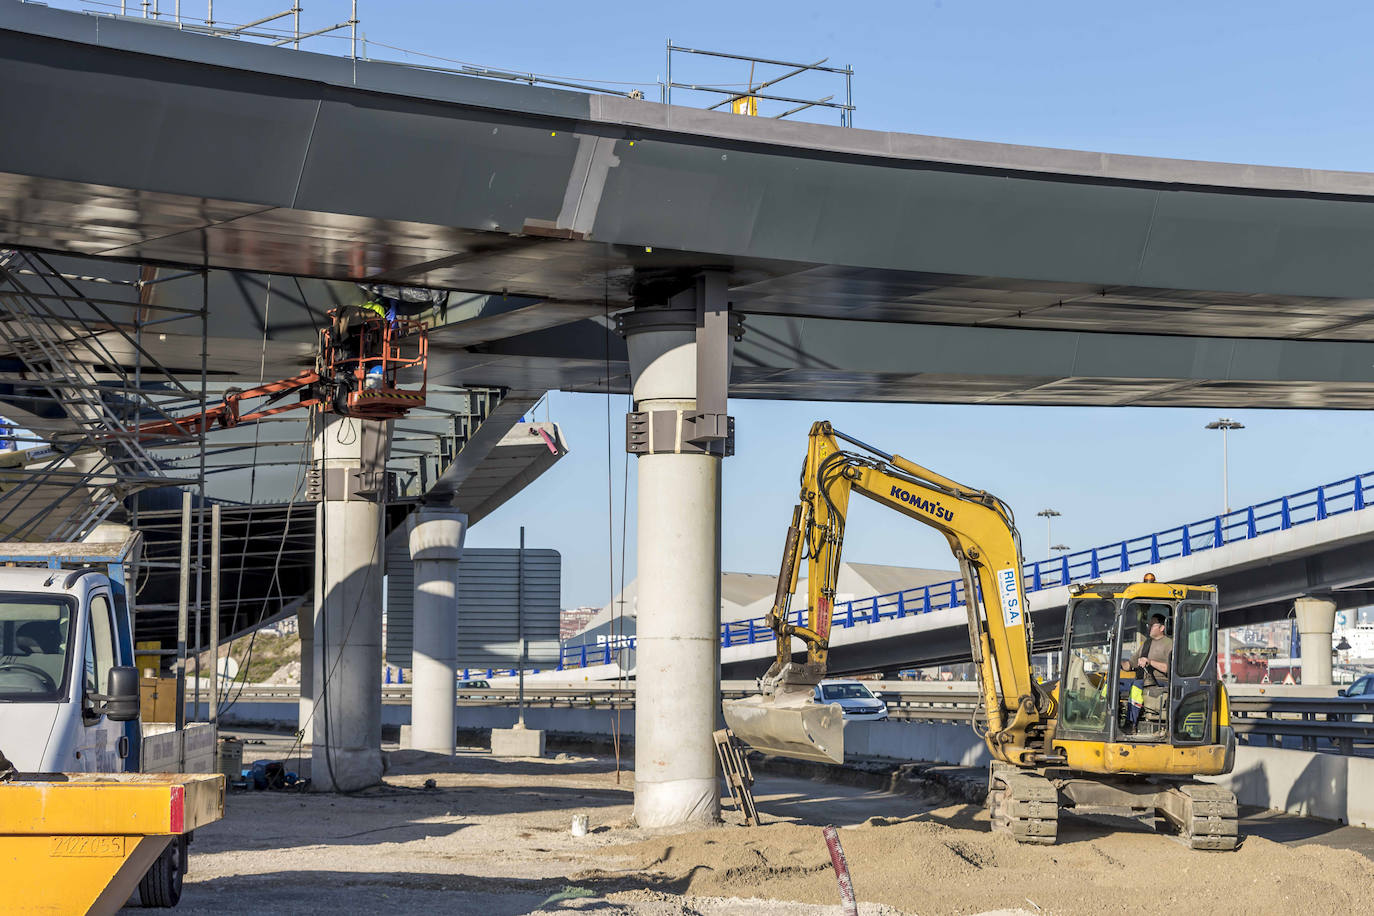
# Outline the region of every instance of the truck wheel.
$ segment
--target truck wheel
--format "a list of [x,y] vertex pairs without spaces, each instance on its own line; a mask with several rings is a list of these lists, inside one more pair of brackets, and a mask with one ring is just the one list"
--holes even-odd
[[177,906],[181,896],[183,883],[183,865],[186,855],[186,836],[177,836],[170,842],[139,883],[140,902],[144,908],[168,908]]

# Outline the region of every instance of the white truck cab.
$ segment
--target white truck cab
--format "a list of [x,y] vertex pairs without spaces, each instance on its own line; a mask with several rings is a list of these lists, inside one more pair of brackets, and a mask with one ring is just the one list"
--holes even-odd
[[[136,732],[138,704],[138,677],[129,652],[121,651],[120,628],[109,577],[92,569],[4,568],[0,570],[0,722],[0,747],[20,772],[118,772],[138,769]],[[111,717],[108,703],[111,672],[125,666],[125,700],[132,699],[132,717]]]
[[[209,773],[215,770],[216,734],[215,724],[140,723],[140,681],[133,650],[132,564],[140,553],[141,537],[132,533],[120,541],[99,543],[0,543],[0,721],[0,749],[20,774],[102,773]],[[190,834],[182,834],[153,861],[137,886],[143,906],[174,907],[180,896]]]

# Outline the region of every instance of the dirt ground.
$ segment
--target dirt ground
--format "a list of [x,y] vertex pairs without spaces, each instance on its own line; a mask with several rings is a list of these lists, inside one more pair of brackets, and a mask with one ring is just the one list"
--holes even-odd
[[[1119,909],[1247,914],[1310,912],[1374,912],[1374,862],[1360,851],[1323,845],[1353,830],[1360,845],[1365,831],[1267,819],[1246,822],[1243,847],[1232,854],[1191,851],[1163,836],[1070,817],[1062,821],[1058,846],[1025,847],[988,832],[986,816],[976,806],[772,776],[761,777],[756,790],[766,826],[745,829],[731,810],[720,828],[659,837],[630,826],[633,774],[623,770],[618,784],[611,760],[565,754],[541,760],[500,760],[473,749],[451,761],[418,752],[395,751],[385,786],[350,796],[241,791],[228,796],[226,819],[196,833],[180,914],[444,913],[501,916],[539,912],[727,916],[750,914],[838,914],[839,896],[819,826],[834,822],[840,833],[864,916],[907,914],[1093,914]],[[568,828],[574,813],[589,814],[592,833],[575,839]],[[247,757],[269,757],[279,747],[249,747]]]

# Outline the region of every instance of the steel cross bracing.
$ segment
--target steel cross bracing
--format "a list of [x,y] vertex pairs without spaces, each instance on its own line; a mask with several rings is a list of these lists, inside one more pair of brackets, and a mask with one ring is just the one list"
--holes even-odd
[[17,249],[0,250],[0,327],[10,352],[23,366],[22,385],[29,393],[14,400],[28,405],[33,418],[25,423],[41,446],[26,454],[12,454],[10,466],[0,470],[0,529],[8,538],[80,539],[103,521],[121,513],[130,495],[146,488],[200,483],[202,476],[170,475],[136,431],[139,424],[155,418],[167,419],[204,404],[204,389],[194,392],[159,364],[141,344],[145,326],[173,322],[198,322],[197,331],[203,338],[206,308],[149,308],[141,295],[145,286],[157,282],[152,271],[144,268],[138,281],[124,284],[139,287],[140,295],[134,299],[98,298],[82,288],[115,281],[63,274],[41,254]]

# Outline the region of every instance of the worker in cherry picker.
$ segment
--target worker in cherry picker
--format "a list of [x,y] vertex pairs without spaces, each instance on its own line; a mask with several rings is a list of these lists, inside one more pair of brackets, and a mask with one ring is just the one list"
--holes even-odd
[[377,354],[384,345],[383,335],[377,331],[376,318],[387,319],[387,309],[374,297],[370,297],[359,305],[345,305],[331,311],[332,335],[334,343],[332,354],[335,410],[343,414],[348,413],[347,402],[348,395],[359,383],[354,372],[362,365],[366,365],[360,387],[374,389],[384,386],[384,377],[380,363],[364,364],[359,362]]

